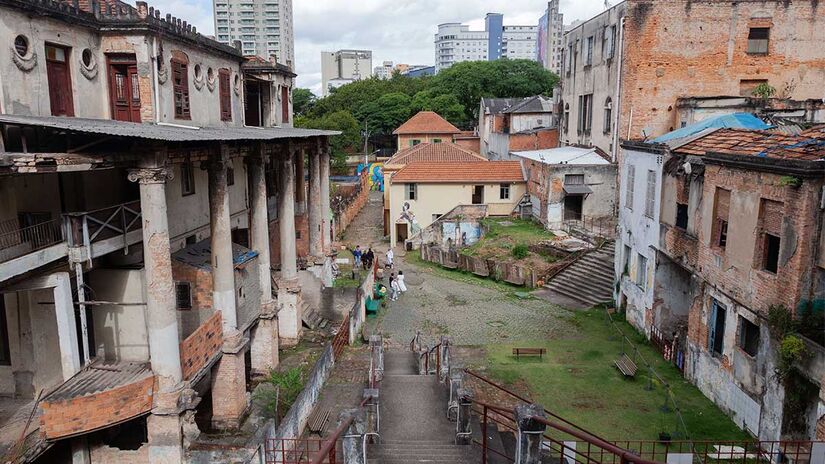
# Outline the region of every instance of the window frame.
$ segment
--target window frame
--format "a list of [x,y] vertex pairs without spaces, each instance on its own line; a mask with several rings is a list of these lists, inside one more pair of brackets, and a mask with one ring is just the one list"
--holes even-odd
[[194,169],[193,163],[187,159],[186,161],[180,164],[181,188],[181,193],[182,197],[194,195],[196,191]]
[[655,219],[656,201],[656,192],[657,186],[656,171],[652,170],[647,171],[646,185],[645,206],[644,215],[651,219]]
[[637,253],[637,269],[635,283],[639,288],[643,290],[647,290],[647,271],[649,259],[641,253]]
[[[175,296],[176,310],[192,310],[194,306],[193,301],[192,286],[191,282],[185,281],[175,281]],[[188,306],[181,305],[181,289],[185,287],[187,292],[188,298]]]
[[[174,119],[191,120],[191,104],[188,73],[189,69],[189,63],[173,56],[170,60],[170,64],[172,79],[174,114]],[[178,103],[178,98],[180,98],[180,106]]]
[[753,358],[754,358],[758,355],[760,342],[760,329],[758,324],[755,324],[741,315],[738,316],[739,322],[739,331],[737,345],[744,353]]
[[604,110],[603,133],[608,134],[612,133],[613,108],[612,101],[612,97],[607,97],[605,101]]
[[[714,298],[711,298],[711,304],[710,319],[708,325],[708,352],[714,357],[722,357],[724,354],[724,338],[727,322],[727,307],[723,304]],[[724,314],[721,318],[721,328],[717,326],[720,319],[719,315],[720,311]],[[717,340],[719,345],[717,348]]]
[[[747,54],[754,56],[769,56],[771,28],[769,27],[758,27],[749,27],[748,31],[747,48]],[[765,31],[765,38],[753,38],[755,31]],[[762,35],[758,33],[757,35]]]
[[405,200],[416,201],[418,197],[417,192],[417,183],[406,183],[405,186]]
[[[712,248],[723,251],[726,249],[729,225],[730,207],[731,191],[720,187],[717,187],[714,193],[714,199],[712,223],[712,240],[711,244]],[[719,216],[719,205],[721,196],[724,191],[728,198],[727,210],[728,214],[724,218]]]
[[230,78],[231,76],[231,71],[225,68],[220,68],[218,72],[219,101],[220,115],[221,121],[227,122],[232,121],[232,94]]
[[[682,230],[687,231],[689,223],[689,205],[686,203],[681,203],[677,201],[676,204],[675,227]],[[683,217],[683,221],[679,220]]]
[[500,187],[500,192],[499,199],[502,200],[509,200],[511,196],[511,188],[510,184],[502,183],[498,186]]
[[625,207],[632,211],[633,209],[635,198],[635,165],[631,164],[628,164],[627,179],[626,183],[625,198]]

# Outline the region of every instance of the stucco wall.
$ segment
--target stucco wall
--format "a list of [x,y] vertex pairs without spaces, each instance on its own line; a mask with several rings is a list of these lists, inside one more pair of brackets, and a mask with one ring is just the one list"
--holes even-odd
[[[144,306],[103,305],[94,307],[92,322],[95,338],[96,346],[103,349],[105,359],[114,361],[145,362],[149,360],[147,323]],[[145,303],[143,270],[131,269],[95,269],[85,274],[86,283],[94,290],[95,300],[130,303]]]
[[437,139],[443,142],[452,142],[453,134],[406,134],[397,136],[397,151],[412,147],[411,141],[418,140],[422,143],[428,143],[433,142]]

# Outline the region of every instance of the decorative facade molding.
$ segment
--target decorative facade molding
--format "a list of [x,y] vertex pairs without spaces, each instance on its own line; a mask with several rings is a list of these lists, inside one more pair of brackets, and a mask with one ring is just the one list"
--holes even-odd
[[99,70],[98,64],[96,60],[92,60],[89,66],[86,66],[82,59],[82,55],[81,53],[80,64],[79,68],[82,75],[89,80],[94,80],[98,76]]
[[29,72],[35,68],[37,64],[37,54],[32,51],[25,56],[21,57],[16,51],[14,47],[11,47],[11,54],[13,61],[18,68],[19,69],[24,72]]
[[138,182],[142,184],[161,184],[173,179],[173,172],[168,168],[165,167],[161,168],[142,168],[129,170],[128,175],[128,180],[132,182]]

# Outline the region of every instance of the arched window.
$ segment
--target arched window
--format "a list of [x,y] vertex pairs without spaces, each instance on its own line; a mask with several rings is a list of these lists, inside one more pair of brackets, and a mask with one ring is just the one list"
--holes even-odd
[[563,121],[564,129],[566,133],[569,133],[569,122],[570,110],[569,103],[564,104],[564,110]]
[[612,132],[612,124],[613,120],[612,115],[612,99],[609,97],[607,97],[605,102],[604,109],[604,115],[603,130],[606,135]]

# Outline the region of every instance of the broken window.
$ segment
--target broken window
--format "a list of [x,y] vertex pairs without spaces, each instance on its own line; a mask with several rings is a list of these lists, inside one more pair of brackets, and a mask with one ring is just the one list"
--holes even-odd
[[749,355],[753,357],[757,356],[759,345],[759,326],[753,323],[747,319],[739,315],[739,347]]
[[417,184],[413,183],[411,183],[406,185],[406,199],[409,200],[416,200],[417,198]]
[[687,230],[688,226],[689,217],[688,210],[688,204],[678,203],[676,205],[676,222],[675,226],[680,229]]
[[728,229],[729,208],[730,200],[730,191],[723,189],[717,187],[714,202],[714,218],[712,234],[713,239],[711,245],[722,250],[726,248]]
[[586,40],[585,61],[585,65],[591,65],[593,56],[593,49],[594,37],[589,35]]
[[641,254],[638,254],[637,262],[637,266],[636,283],[641,289],[646,289],[647,279],[647,265],[648,261],[646,257]]
[[226,69],[219,69],[219,91],[220,109],[221,121],[232,121],[231,91],[230,86],[230,71]]
[[757,251],[756,255],[761,269],[774,273],[778,272],[779,258],[779,253],[781,241],[781,229],[783,217],[783,203],[766,199],[762,199],[760,204],[759,219],[759,231],[762,239],[757,241]]
[[51,113],[54,116],[74,116],[71,76],[69,66],[69,61],[70,49],[49,44],[45,45],[46,65]]
[[505,200],[510,199],[510,185],[508,184],[500,184],[500,198],[501,200]]
[[175,119],[191,119],[190,108],[188,74],[188,64],[176,59],[171,59],[171,65],[173,86]]
[[592,93],[587,95],[579,95],[578,129],[579,133],[584,132],[585,134],[589,134],[592,126],[592,111],[593,113],[592,105],[593,97]]
[[626,185],[626,193],[625,206],[629,209],[633,210],[634,196],[635,170],[635,165],[628,165],[628,169]]
[[647,175],[647,183],[645,203],[645,216],[651,218],[655,217],[654,216],[656,201],[656,172],[652,170],[648,170]]
[[182,196],[194,195],[195,191],[194,170],[191,161],[187,161],[182,163],[180,167],[181,173],[181,182]]
[[185,310],[192,309],[192,303],[191,284],[188,282],[175,282],[176,308],[181,310]]
[[723,354],[724,346],[724,339],[726,315],[726,307],[713,298],[712,300],[711,307],[711,311],[709,323],[709,334],[708,349],[712,355],[720,356]]
[[764,27],[753,27],[749,29],[748,44],[748,54],[763,55],[768,55],[770,28]]

